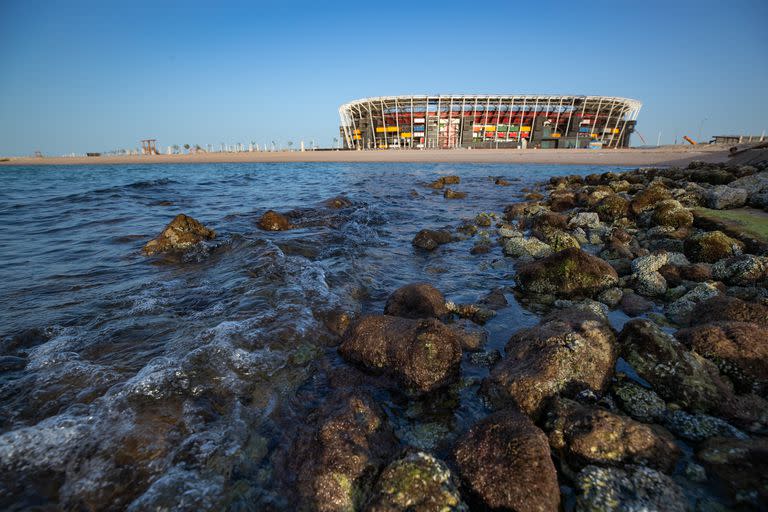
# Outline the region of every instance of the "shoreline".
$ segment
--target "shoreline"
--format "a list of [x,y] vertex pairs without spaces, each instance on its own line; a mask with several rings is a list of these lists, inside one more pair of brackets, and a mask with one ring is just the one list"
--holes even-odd
[[395,150],[371,150],[361,151],[339,150],[222,153],[206,153],[171,155],[140,155],[81,157],[12,157],[0,162],[0,166],[79,165],[160,164],[249,163],[285,163],[304,162],[373,163],[377,162],[400,163],[493,163],[571,165],[652,166],[664,166],[685,165],[695,159],[715,163],[726,161],[728,153],[724,147],[696,147],[668,146],[659,148],[639,149],[584,150],[562,149],[519,149]]

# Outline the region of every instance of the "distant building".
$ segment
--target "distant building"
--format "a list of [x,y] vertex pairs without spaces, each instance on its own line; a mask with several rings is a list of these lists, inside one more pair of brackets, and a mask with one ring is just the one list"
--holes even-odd
[[722,144],[729,145],[745,143],[756,142],[761,142],[765,139],[764,135],[759,136],[727,135],[716,135],[712,137],[711,143],[718,144]]
[[558,148],[583,148],[592,147],[615,148],[628,146],[642,104],[636,100],[616,97],[540,95],[438,95],[434,96],[397,96],[365,98],[342,105],[339,110],[341,139],[347,149],[498,148],[525,147]]

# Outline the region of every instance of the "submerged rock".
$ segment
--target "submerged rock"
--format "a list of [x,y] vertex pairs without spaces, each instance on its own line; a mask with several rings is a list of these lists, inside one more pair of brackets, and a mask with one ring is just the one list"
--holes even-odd
[[576,512],[606,512],[610,511],[649,512],[684,512],[688,510],[684,493],[672,479],[662,473],[643,466],[628,465],[622,468],[587,466],[576,477],[577,498]]
[[143,249],[144,253],[148,255],[171,252],[182,252],[205,240],[212,240],[215,236],[215,231],[206,227],[198,221],[193,218],[180,213],[168,224],[158,236],[148,242]]
[[282,231],[291,229],[294,227],[286,216],[273,210],[269,210],[263,214],[258,223],[259,227],[264,230],[271,231]]
[[412,241],[412,245],[419,248],[430,251],[434,250],[440,245],[448,243],[452,241],[451,233],[446,230],[435,230],[423,229],[417,233]]
[[455,191],[449,188],[444,191],[444,198],[449,199],[463,199],[467,197],[467,193],[465,192]]
[[384,314],[406,318],[434,318],[443,319],[448,313],[445,298],[440,291],[430,284],[422,283],[417,283],[404,286],[398,289],[389,296],[385,305]]
[[343,196],[338,196],[325,200],[322,204],[328,208],[335,209],[341,209],[350,207],[353,204],[351,200],[346,197],[342,195]]
[[522,265],[519,269],[516,277],[523,291],[539,294],[546,294],[555,295],[566,298],[577,297],[591,297],[608,288],[615,286],[618,282],[618,276],[615,270],[606,261],[575,248],[568,248],[540,260]]
[[507,410],[492,415],[474,425],[459,441],[455,449],[455,457],[460,474],[470,491],[486,506],[492,509],[514,510],[520,512],[558,511],[560,501],[560,492],[555,468],[550,456],[550,451],[545,434],[524,415],[514,410]]
[[612,329],[604,320],[590,312],[575,309],[554,312],[543,319],[538,326],[517,331],[506,344],[506,356],[493,367],[489,376],[483,381],[482,390],[494,405],[501,406],[514,403],[523,411],[536,419],[547,400],[562,393],[573,395],[584,389],[600,393],[604,388],[612,374],[616,358],[615,339]]
[[404,388],[418,392],[428,392],[453,382],[458,375],[461,353],[461,342],[456,333],[436,319],[427,319],[415,320],[384,315],[367,315],[352,324],[345,332],[339,350],[340,354],[346,359],[375,373],[383,373],[397,379]]
[[459,176],[451,175],[443,176],[439,178],[427,185],[430,188],[437,189],[441,189],[447,184],[459,184],[461,180]]
[[364,510],[368,512],[461,512],[469,510],[459,493],[456,481],[448,467],[442,462],[423,452],[412,452],[389,464],[382,472],[374,488],[372,496]]
[[768,501],[768,439],[763,438],[751,439],[713,438],[704,443],[696,453],[697,458],[703,463],[708,473],[715,476],[724,483],[735,504],[751,506],[758,510],[763,508]]

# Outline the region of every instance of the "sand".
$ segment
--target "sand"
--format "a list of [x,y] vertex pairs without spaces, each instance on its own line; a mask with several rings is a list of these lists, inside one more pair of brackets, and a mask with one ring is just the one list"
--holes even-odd
[[338,151],[334,150],[277,152],[205,153],[178,155],[130,156],[11,158],[6,161],[0,161],[0,165],[72,165],[202,163],[285,162],[435,162],[458,163],[524,163],[621,166],[684,165],[693,160],[716,162],[727,160],[727,152],[724,147],[708,146],[687,147],[683,146],[664,146],[659,148],[595,150],[549,149],[528,149],[524,150],[504,149],[469,150],[465,149],[447,150],[394,150]]

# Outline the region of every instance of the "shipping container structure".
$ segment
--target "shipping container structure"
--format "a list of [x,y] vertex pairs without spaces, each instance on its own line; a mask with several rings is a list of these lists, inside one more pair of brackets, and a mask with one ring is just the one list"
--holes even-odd
[[434,96],[397,96],[364,98],[340,106],[340,130],[345,147],[349,149],[494,148],[519,148],[525,138],[528,147],[555,148],[591,148],[599,144],[602,148],[627,147],[642,104],[637,100],[615,97],[593,96],[523,95],[438,95]]

